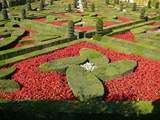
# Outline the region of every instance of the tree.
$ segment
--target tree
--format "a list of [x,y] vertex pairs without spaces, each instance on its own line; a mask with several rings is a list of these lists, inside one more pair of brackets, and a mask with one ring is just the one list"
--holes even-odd
[[120,5],[120,11],[123,11],[124,7],[122,2]]
[[8,20],[9,19],[8,12],[6,9],[2,9],[2,16],[4,20]]
[[71,38],[75,37],[74,32],[74,23],[71,19],[68,23],[68,37]]
[[32,10],[31,4],[31,0],[26,0],[26,8],[28,11]]
[[156,2],[155,5],[155,9],[159,9],[159,7],[160,3],[158,2]]
[[140,18],[143,19],[145,18],[145,12],[146,12],[145,8],[142,8],[140,12]]
[[40,10],[43,10],[44,8],[44,0],[40,0]]
[[83,0],[83,4],[84,8],[88,8],[88,5],[87,0]]
[[108,5],[109,5],[110,1],[109,0],[105,0],[105,4]]
[[8,5],[6,0],[2,0],[2,9],[4,9],[8,8]]
[[91,5],[91,12],[95,12],[95,4],[93,2]]
[[132,11],[136,11],[137,9],[137,4],[135,3],[133,3]]
[[26,9],[22,9],[21,12],[21,17],[22,19],[26,19],[27,18],[26,15]]
[[147,6],[149,8],[151,8],[151,0],[149,0]]
[[50,5],[53,5],[54,0],[50,0]]
[[73,7],[76,8],[77,8],[77,0],[74,0],[73,3]]
[[96,25],[96,35],[101,36],[103,35],[103,22],[102,18],[97,18]]
[[72,12],[72,8],[71,4],[68,4],[67,10],[68,12]]

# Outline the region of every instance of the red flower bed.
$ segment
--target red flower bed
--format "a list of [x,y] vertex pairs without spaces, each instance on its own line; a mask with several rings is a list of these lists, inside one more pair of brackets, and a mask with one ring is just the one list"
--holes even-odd
[[75,25],[75,30],[82,32],[91,31],[91,30],[95,30],[95,27],[93,26],[85,26]]
[[118,20],[124,23],[130,22],[132,21],[128,18],[122,17],[118,17]]
[[131,31],[126,31],[128,32],[120,33],[116,34],[112,36],[112,37],[125,40],[130,41],[134,42],[133,41],[135,40],[135,36],[134,35]]
[[138,61],[138,66],[136,70],[132,73],[126,76],[105,82],[104,85],[106,93],[103,100],[115,101],[116,100],[150,100],[154,101],[160,98],[160,61],[155,61],[147,59],[133,55],[129,55],[123,54],[107,49],[102,48],[97,46],[90,43],[82,42],[82,43],[70,46],[64,49],[58,50],[55,52],[43,55],[26,60],[17,63],[13,65],[17,68],[17,72],[12,76],[12,79],[15,80],[21,84],[22,88],[13,93],[0,93],[0,97],[9,99],[14,100],[28,100],[32,99],[41,100],[66,100],[66,99],[70,100],[75,99],[70,88],[69,87],[66,79],[65,74],[60,73],[56,72],[41,72],[37,69],[39,65],[48,61],[64,57],[73,56],[78,55],[81,48],[92,48],[97,50],[103,53],[110,58],[111,62],[125,59]]
[[42,22],[47,22],[47,18],[36,18],[32,19],[33,21]]
[[61,21],[54,21],[49,24],[51,24],[55,26],[62,26],[67,22]]

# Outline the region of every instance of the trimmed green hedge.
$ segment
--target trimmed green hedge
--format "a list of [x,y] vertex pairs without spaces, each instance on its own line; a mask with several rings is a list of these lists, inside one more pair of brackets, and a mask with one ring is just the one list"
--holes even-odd
[[72,39],[68,38],[62,38],[60,39],[56,39],[48,41],[47,41],[40,43],[39,43],[35,45],[31,45],[18,48],[16,48],[5,50],[1,52],[0,53],[0,60],[2,60],[17,56],[18,55],[22,55],[26,53],[31,52],[45,48],[50,47],[54,45],[56,45],[64,43],[71,41],[73,41]]
[[15,42],[17,41],[15,40],[19,39],[17,38],[24,34],[24,30],[18,29],[19,28],[15,29],[11,34],[11,37],[8,37],[4,39],[4,40],[0,42],[0,49],[7,48],[5,47],[9,46]]
[[12,73],[16,71],[16,68],[12,67],[10,68],[6,68],[8,69],[2,70],[0,72],[0,79],[4,78],[12,74]]
[[[15,62],[30,58],[31,57],[32,57],[46,53],[55,51],[55,50],[63,48],[76,43],[83,42],[83,40],[77,40],[69,42],[66,41],[65,43],[61,44],[57,44],[55,45],[54,43],[54,47],[52,43],[51,44],[47,44],[47,46],[46,46],[42,44],[43,45],[39,47],[35,47],[34,49],[34,45],[32,49],[32,47],[26,47],[26,49],[23,48],[21,52],[20,50],[19,53],[17,50],[18,53],[20,54],[16,54],[16,51],[14,48],[15,51],[14,51],[16,55],[12,56],[13,57],[9,56],[11,57],[7,59],[0,60],[0,67],[5,66],[3,65],[11,64]],[[13,54],[11,53],[10,53],[11,55]],[[15,56],[17,57],[14,57]]]

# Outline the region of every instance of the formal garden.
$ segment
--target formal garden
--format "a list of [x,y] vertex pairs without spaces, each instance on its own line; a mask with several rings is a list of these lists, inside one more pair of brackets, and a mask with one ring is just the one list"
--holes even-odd
[[160,22],[160,0],[67,0],[1,0],[0,3],[0,113],[1,111],[0,119],[5,120],[16,119],[55,119],[76,120],[88,119],[117,120],[124,119],[128,120],[133,119],[152,119],[159,120],[160,104]]

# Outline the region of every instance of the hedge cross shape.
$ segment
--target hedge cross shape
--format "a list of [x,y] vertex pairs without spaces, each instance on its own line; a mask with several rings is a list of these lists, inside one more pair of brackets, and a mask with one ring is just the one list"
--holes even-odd
[[103,96],[105,91],[104,90],[103,84],[102,82],[107,80],[111,80],[118,77],[125,75],[133,71],[137,65],[137,62],[132,60],[122,60],[117,62],[109,63],[109,59],[101,53],[93,49],[86,48],[82,48],[80,51],[80,56],[78,56],[63,58],[51,61],[40,65],[39,67],[41,71],[46,72],[53,71],[66,72],[67,80],[68,83],[75,97],[76,96],[81,101],[85,101],[94,98],[101,97]]

